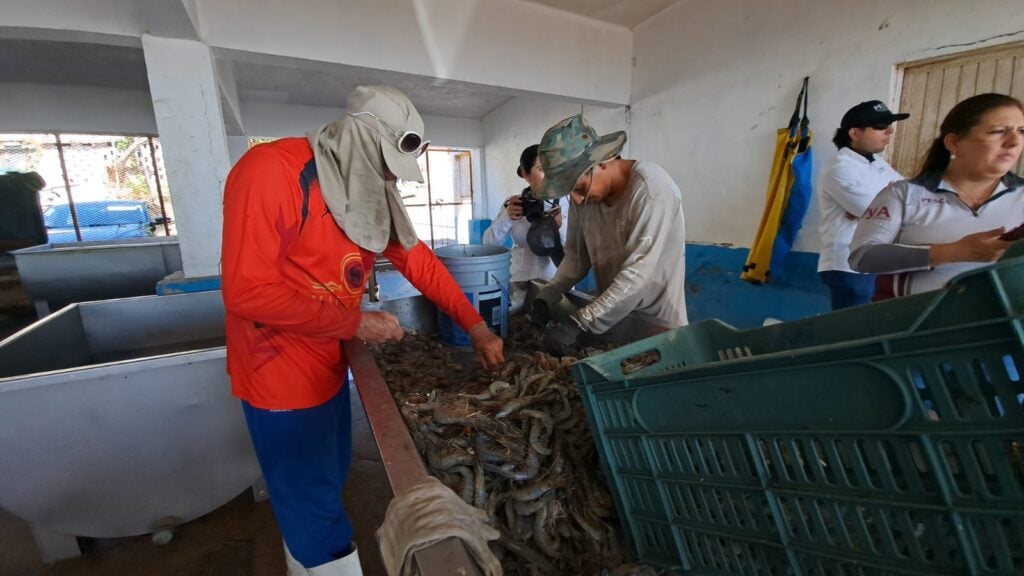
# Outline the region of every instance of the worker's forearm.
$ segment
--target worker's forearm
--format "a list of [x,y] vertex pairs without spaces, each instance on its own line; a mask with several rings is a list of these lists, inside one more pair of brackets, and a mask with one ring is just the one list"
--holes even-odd
[[358,309],[350,309],[306,296],[282,284],[260,284],[236,289],[228,284],[225,288],[225,308],[231,313],[262,325],[314,337],[347,340],[353,337],[359,325],[361,313]]

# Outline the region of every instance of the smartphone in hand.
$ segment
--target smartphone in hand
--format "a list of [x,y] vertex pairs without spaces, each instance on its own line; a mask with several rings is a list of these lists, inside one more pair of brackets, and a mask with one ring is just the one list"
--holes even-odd
[[1019,240],[1024,239],[1024,224],[1022,224],[1011,230],[1006,232],[999,237],[1000,240],[1009,241],[1015,241]]

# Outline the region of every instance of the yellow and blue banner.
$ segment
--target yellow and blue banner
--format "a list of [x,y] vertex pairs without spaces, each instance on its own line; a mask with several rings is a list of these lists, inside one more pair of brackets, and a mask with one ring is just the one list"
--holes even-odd
[[781,276],[783,265],[793,246],[810,202],[812,187],[812,151],[810,147],[812,135],[807,114],[809,92],[808,87],[809,78],[805,77],[802,88],[798,96],[794,112],[787,127],[778,130],[775,151],[768,185],[766,206],[754,241],[740,279],[756,284],[763,284]]

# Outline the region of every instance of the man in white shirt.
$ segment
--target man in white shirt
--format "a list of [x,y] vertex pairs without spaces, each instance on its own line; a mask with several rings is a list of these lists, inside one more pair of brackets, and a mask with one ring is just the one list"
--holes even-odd
[[539,152],[545,175],[544,187],[536,191],[538,197],[550,199],[568,196],[571,201],[564,258],[553,278],[532,303],[531,321],[546,326],[563,294],[593,269],[598,288],[598,298],[547,330],[543,345],[550,351],[560,354],[571,352],[582,334],[602,334],[631,312],[638,311],[674,328],[687,325],[684,291],[685,227],[680,189],[665,170],[652,162],[624,159],[619,156],[626,139],[624,131],[599,136],[580,114],[564,120],[547,131],[541,141]]
[[904,178],[878,155],[888,146],[893,133],[893,123],[908,118],[909,114],[893,114],[882,101],[873,100],[860,103],[846,112],[832,141],[839,150],[834,159],[823,168],[818,193],[821,247],[818,270],[823,282],[830,290],[833,310],[870,303],[874,291],[875,275],[855,273],[849,266],[850,245],[859,219],[880,191],[891,183]]

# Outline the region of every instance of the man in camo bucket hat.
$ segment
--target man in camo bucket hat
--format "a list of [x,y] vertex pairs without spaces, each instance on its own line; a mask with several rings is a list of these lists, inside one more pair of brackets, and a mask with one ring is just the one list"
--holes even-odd
[[[652,317],[669,328],[687,325],[684,289],[685,227],[680,190],[666,171],[652,162],[622,159],[620,155],[627,136],[622,131],[599,136],[581,114],[561,121],[546,131],[540,143],[539,155],[546,178],[541,189],[533,191],[540,198],[551,199],[569,195],[571,201],[564,258],[555,275],[531,304],[530,317],[535,326],[546,327],[543,346],[551,352],[564,355],[573,351],[584,334],[603,334],[633,310]],[[558,308],[564,293],[586,276],[592,268],[597,284],[597,296],[592,303],[551,324],[552,312]]]

